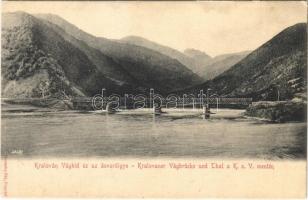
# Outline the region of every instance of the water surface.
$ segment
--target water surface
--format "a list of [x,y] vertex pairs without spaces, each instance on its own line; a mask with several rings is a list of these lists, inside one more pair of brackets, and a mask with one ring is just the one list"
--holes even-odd
[[115,114],[69,111],[51,111],[47,109],[39,109],[32,107],[8,105],[2,105],[2,154],[11,157],[126,157],[146,157],[150,158],[161,157],[184,158],[249,158],[272,159],[304,159],[306,155],[306,123],[293,122],[289,123],[270,123],[250,118],[241,117],[243,110],[220,110],[209,119],[203,119],[201,111],[165,110],[168,112],[160,116],[156,116],[148,112],[127,111]]

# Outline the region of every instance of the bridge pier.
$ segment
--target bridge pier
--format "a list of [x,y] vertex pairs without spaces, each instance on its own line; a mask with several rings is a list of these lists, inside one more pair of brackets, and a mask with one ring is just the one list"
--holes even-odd
[[205,119],[210,118],[210,109],[209,104],[205,104],[204,106],[203,104],[203,115]]
[[111,103],[107,103],[106,108],[107,113],[115,113],[116,111],[116,110],[114,107],[113,109],[111,105],[113,105]]
[[158,107],[156,104],[154,105],[153,106],[153,112],[155,115],[159,115],[163,112],[162,111],[161,107]]

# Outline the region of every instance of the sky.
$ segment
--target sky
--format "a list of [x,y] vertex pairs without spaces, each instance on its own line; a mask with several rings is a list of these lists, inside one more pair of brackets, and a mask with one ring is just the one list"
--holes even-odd
[[150,40],[176,49],[182,51],[189,47],[203,51],[212,56],[249,50],[253,50],[260,46],[285,28],[294,24],[307,21],[307,3],[304,1],[290,1],[286,2],[278,1],[269,2],[261,1],[234,2],[230,1],[225,2],[221,1],[217,2],[206,1],[184,2],[123,2],[119,1],[115,2],[95,2],[84,1],[72,2],[74,1],[64,2],[58,1],[54,2],[42,1],[23,2],[19,1],[14,2],[6,1],[2,3],[2,12],[23,11],[30,13],[50,13],[58,15],[83,30],[96,36],[112,39],[119,39],[131,35],[144,37]]

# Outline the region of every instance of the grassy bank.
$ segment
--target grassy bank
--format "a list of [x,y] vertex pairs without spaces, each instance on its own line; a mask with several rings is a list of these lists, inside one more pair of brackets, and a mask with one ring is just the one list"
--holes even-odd
[[246,109],[245,115],[248,116],[261,118],[270,120],[271,121],[279,122],[296,121],[304,121],[306,120],[306,116],[307,104],[305,101],[281,101],[277,102],[267,101],[259,101],[261,102],[256,102],[254,103]]

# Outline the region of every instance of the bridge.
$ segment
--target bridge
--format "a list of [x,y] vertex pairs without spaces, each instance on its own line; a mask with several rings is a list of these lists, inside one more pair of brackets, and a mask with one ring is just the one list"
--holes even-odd
[[[135,96],[131,98],[116,96],[111,97],[98,98],[95,100],[97,107],[102,106],[102,102],[105,107],[107,103],[110,102],[115,105],[118,101],[118,105],[123,108],[136,108],[141,106],[149,108],[153,107],[153,104],[160,104],[164,108],[175,108],[173,107],[180,108],[188,107],[195,108],[201,108],[205,105],[209,105],[211,107],[221,108],[225,107],[238,108],[245,108],[252,104],[252,98],[237,98],[215,97],[204,98],[184,97],[180,97],[174,98],[170,97],[164,98],[160,96],[160,98],[151,98],[139,96]],[[77,109],[93,110],[93,102],[94,98],[90,97],[75,97],[70,99],[44,98],[1,98],[2,101],[20,104],[25,104],[29,103],[48,105],[60,100],[70,102],[73,104],[73,108],[79,110]]]
[[252,104],[252,98],[229,98],[221,97],[199,98],[191,98],[187,97],[183,98],[177,97],[179,98],[145,98],[140,96],[134,98],[114,97],[110,98],[104,97],[106,98],[98,98],[95,100],[92,98],[76,98],[72,99],[73,104],[78,106],[90,104],[93,104],[93,99],[97,106],[105,105],[109,102],[115,102],[112,104],[116,104],[118,102],[119,107],[130,108],[135,108],[141,106],[149,108],[153,107],[153,104],[160,104],[164,108],[168,108],[172,107],[181,108],[188,107],[197,108],[201,108],[206,104],[212,107],[226,107],[245,108]]

